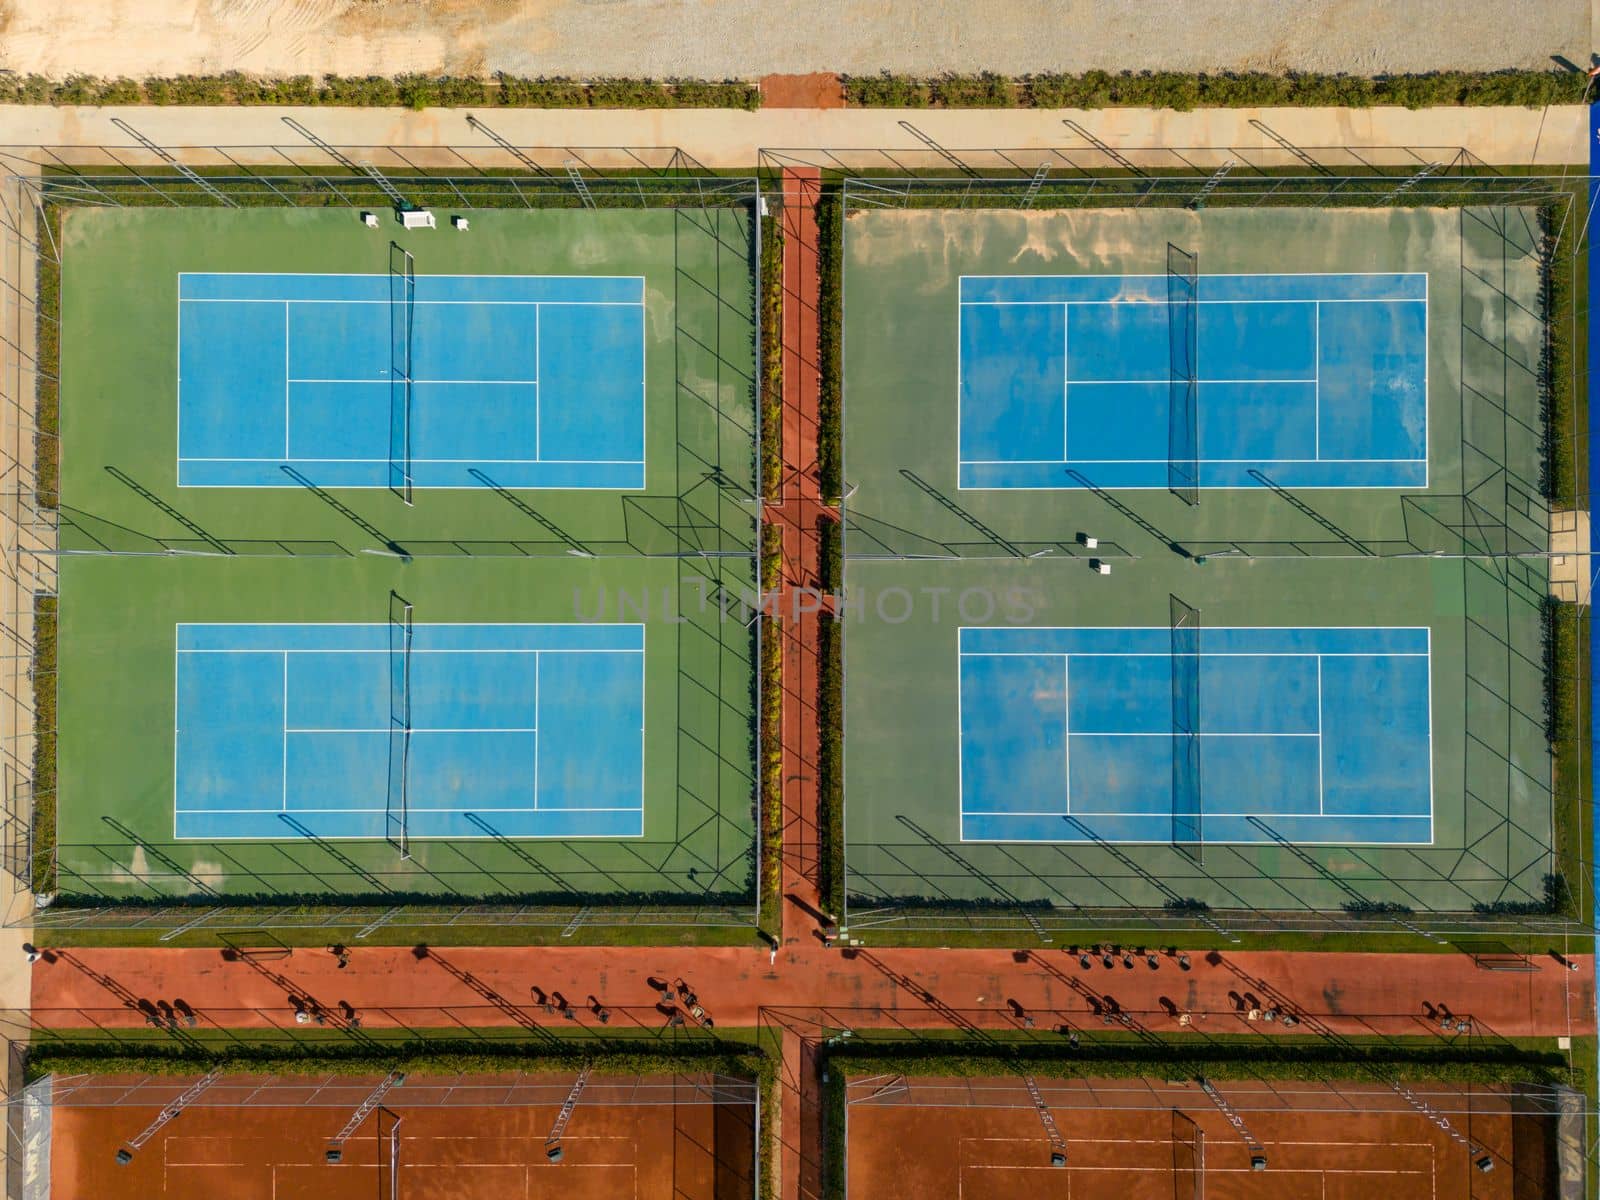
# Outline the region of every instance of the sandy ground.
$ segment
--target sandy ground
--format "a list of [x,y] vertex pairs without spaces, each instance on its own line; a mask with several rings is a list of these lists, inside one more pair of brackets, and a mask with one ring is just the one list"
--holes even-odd
[[49,74],[141,75],[242,70],[264,73],[508,72],[527,75],[753,77],[772,72],[1080,71],[1091,68],[1246,69],[1372,73],[1453,68],[1547,67],[1553,54],[1586,63],[1591,46],[1592,0],[1517,0],[1509,6],[1466,0],[876,0],[852,5],[841,0],[280,0],[72,0],[0,0],[0,69]]

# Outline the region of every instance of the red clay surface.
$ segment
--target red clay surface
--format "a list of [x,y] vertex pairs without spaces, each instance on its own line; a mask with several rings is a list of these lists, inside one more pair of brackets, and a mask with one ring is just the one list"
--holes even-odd
[[832,109],[845,107],[845,98],[842,83],[836,74],[823,72],[804,74],[770,74],[761,78],[760,87],[763,108],[807,108]]
[[[327,1164],[323,1152],[356,1107],[209,1107],[202,1103],[187,1109],[138,1150],[130,1164],[117,1166],[114,1152],[156,1118],[159,1107],[57,1107],[52,1110],[52,1187],[54,1196],[168,1198],[179,1200],[370,1200],[392,1196],[460,1200],[748,1200],[754,1189],[753,1111],[733,1105],[578,1105],[562,1139],[563,1161],[547,1162],[543,1147],[560,1105],[413,1107],[382,1109],[367,1118],[345,1145],[341,1164]],[[391,1167],[390,1147],[398,1116],[398,1168]]]
[[[146,1021],[135,1001],[186,1003],[201,1024],[245,1028],[293,1024],[292,996],[334,1014],[342,1000],[358,1013],[366,1027],[457,1025],[599,1025],[599,1016],[585,1006],[591,994],[610,1011],[612,1023],[665,1024],[650,978],[686,980],[719,1026],[755,1026],[762,1015],[801,1014],[837,1025],[1006,1028],[1101,1027],[1095,1009],[1118,1011],[1157,1033],[1276,1036],[1282,1024],[1248,1020],[1240,1005],[1279,1009],[1340,1034],[1432,1035],[1442,1010],[1472,1022],[1472,1036],[1548,1036],[1594,1033],[1594,957],[1574,956],[1578,971],[1539,957],[1526,974],[1483,971],[1468,955],[1261,952],[1193,953],[1189,972],[1165,956],[1154,971],[1136,957],[1131,968],[1081,965],[1066,949],[1033,951],[1020,960],[1010,951],[901,949],[842,951],[803,942],[781,948],[772,966],[765,950],[720,947],[449,947],[418,957],[403,947],[355,947],[347,971],[323,948],[274,951],[271,958],[229,961],[217,949],[84,948],[52,953],[35,966],[32,979],[33,1021],[44,1027],[137,1026]],[[574,1020],[546,1012],[532,999],[534,986],[572,1000]]]
[[[1481,1087],[1473,1093],[1470,1138],[1496,1161],[1487,1174],[1474,1170],[1467,1149],[1422,1113],[1338,1111],[1245,1112],[1247,1127],[1266,1153],[1268,1170],[1253,1173],[1246,1144],[1198,1088],[1189,1088],[1190,1096],[1177,1110],[1153,1107],[1142,1111],[1051,1106],[1051,1113],[1067,1146],[1067,1167],[1053,1169],[1040,1117],[1023,1096],[1019,1107],[938,1107],[854,1102],[848,1110],[848,1194],[882,1200],[940,1197],[963,1200],[1069,1197],[1073,1200],[1189,1200],[1200,1195],[1240,1200],[1438,1200],[1441,1196],[1493,1200],[1544,1194],[1550,1119],[1512,1116],[1508,1095]],[[1196,1190],[1194,1177],[1203,1157],[1204,1190]],[[1017,1079],[991,1081],[1009,1085],[1016,1103]],[[911,1080],[913,1094],[919,1085],[939,1080]]]

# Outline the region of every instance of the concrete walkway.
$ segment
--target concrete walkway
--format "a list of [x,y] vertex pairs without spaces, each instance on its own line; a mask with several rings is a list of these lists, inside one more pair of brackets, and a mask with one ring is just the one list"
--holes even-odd
[[[948,148],[1090,148],[1064,121],[1073,121],[1120,150],[1173,147],[1224,147],[1288,158],[1252,119],[1300,147],[1464,147],[1487,163],[1558,165],[1587,162],[1587,110],[1579,105],[1539,108],[1353,109],[1269,108],[1253,110],[1012,110],[766,109],[751,113],[729,110],[480,110],[484,123],[512,143],[527,147],[678,147],[709,168],[753,166],[762,150],[841,148],[922,148],[903,120]],[[60,108],[0,105],[0,145],[19,153],[31,147],[134,147],[133,138],[111,123],[116,116],[164,147],[238,147],[237,159],[283,161],[266,147],[292,147],[295,161],[327,165],[328,159],[291,130],[284,119],[296,120],[330,143],[344,147],[417,147],[416,165],[466,168],[449,146],[494,147],[467,122],[468,110],[297,108]],[[626,155],[584,151],[584,159],[597,165],[622,165]],[[228,162],[215,155],[185,155],[189,161]]]

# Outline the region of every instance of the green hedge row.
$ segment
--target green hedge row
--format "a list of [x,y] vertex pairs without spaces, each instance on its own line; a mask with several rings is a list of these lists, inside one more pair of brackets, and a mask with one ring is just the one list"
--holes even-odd
[[[35,707],[31,887],[37,894],[51,894],[56,890],[57,662],[57,599],[38,595],[34,607],[34,656],[32,680]],[[60,266],[55,254],[39,253],[34,329],[37,368],[34,453],[34,498],[40,510],[53,510],[59,505],[59,450]],[[42,244],[61,245],[63,213],[53,204],[42,213],[39,235]]]
[[928,1043],[853,1041],[848,1050],[829,1057],[830,1074],[871,1075],[889,1070],[908,1076],[971,1078],[1008,1075],[1022,1070],[1041,1077],[1081,1077],[1242,1080],[1369,1080],[1374,1077],[1464,1083],[1586,1086],[1587,1071],[1568,1069],[1565,1054],[1500,1042],[1460,1050],[1424,1042],[1337,1045],[1322,1041],[1276,1037],[1268,1051],[1252,1038],[1187,1044],[1166,1038],[1158,1052],[1134,1043],[1091,1040],[1087,1035],[1074,1051],[1057,1044],[1020,1044],[1000,1053],[974,1052],[970,1042],[952,1039],[944,1046]]
[[[839,503],[842,492],[842,286],[844,202],[838,186],[829,184],[823,188],[817,207],[819,249],[818,354],[820,380],[817,470],[822,496],[830,503]],[[817,717],[819,724],[819,844],[822,849],[821,888],[824,904],[831,915],[842,920],[844,910],[842,729],[842,627],[839,620],[822,619],[819,627]],[[819,531],[825,587],[836,592],[844,589],[841,529],[830,520]]]
[[1586,81],[1582,73],[1546,71],[1442,72],[1373,78],[1349,75],[1244,73],[1124,72],[1089,71],[1079,74],[1039,74],[1015,78],[987,73],[926,78],[889,74],[845,78],[847,103],[863,107],[944,108],[1017,107],[1093,109],[1118,106],[1163,108],[1183,111],[1204,107],[1320,106],[1339,107],[1400,106],[1415,109],[1440,106],[1481,105],[1538,106],[1581,102]]
[[761,104],[758,85],[736,81],[598,79],[591,81],[525,78],[500,74],[489,80],[418,74],[358,77],[297,75],[285,78],[261,78],[237,72],[214,75],[185,75],[137,80],[122,77],[110,79],[81,75],[56,80],[42,75],[0,76],[0,103],[62,105],[312,105],[375,107],[404,106],[419,110],[432,107],[607,108],[731,108],[754,110]]
[[842,493],[842,342],[842,288],[844,204],[842,192],[836,184],[823,187],[817,208],[819,249],[818,352],[820,382],[817,463],[818,479],[823,497],[828,503],[837,503]]
[[98,1053],[88,1049],[35,1046],[28,1053],[26,1073],[29,1082],[51,1075],[112,1074],[179,1075],[202,1073],[219,1066],[232,1073],[288,1075],[362,1075],[397,1069],[412,1074],[436,1075],[558,1071],[586,1062],[597,1072],[615,1074],[666,1075],[688,1072],[708,1072],[747,1078],[758,1077],[766,1068],[766,1058],[758,1052],[738,1054],[713,1044],[686,1044],[670,1053],[586,1053],[583,1046],[574,1045],[570,1053],[509,1045],[497,1052],[480,1050],[375,1053],[354,1046],[344,1052],[323,1045],[301,1054],[287,1054],[280,1048],[238,1046],[221,1055],[204,1055],[154,1047],[137,1054],[122,1052]]
[[52,894],[56,888],[57,670],[57,596],[37,595],[34,602],[34,655],[32,674],[35,711],[35,733],[33,785],[31,888],[38,894]]
[[[888,74],[848,77],[844,85],[849,104],[870,107],[997,107],[1092,108],[1135,106],[1186,110],[1201,107],[1318,106],[1349,107],[1396,105],[1411,108],[1465,105],[1541,105],[1581,102],[1585,80],[1581,73],[1548,71],[1442,72],[1373,78],[1349,75],[1090,71],[1079,74],[1039,74],[1015,78],[987,73],[927,78]],[[572,108],[759,108],[761,92],[756,84],[738,81],[530,78],[500,74],[490,79],[412,74],[396,76],[299,76],[263,78],[234,72],[135,79],[78,75],[60,79],[39,75],[0,77],[0,103],[68,105],[281,105]]]
[[761,222],[760,270],[762,287],[761,310],[761,347],[762,369],[761,392],[761,492],[766,501],[779,499],[783,467],[781,432],[782,424],[783,240],[781,210],[774,206],[770,215]]

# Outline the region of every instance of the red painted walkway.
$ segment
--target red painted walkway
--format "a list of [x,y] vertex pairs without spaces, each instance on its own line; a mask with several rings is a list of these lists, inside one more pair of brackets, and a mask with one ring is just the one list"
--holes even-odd
[[765,519],[783,533],[783,570],[777,608],[783,639],[783,892],[785,899],[782,936],[786,945],[811,938],[819,925],[821,852],[818,822],[819,723],[817,717],[819,622],[822,618],[820,522],[838,520],[837,511],[824,503],[818,477],[818,430],[821,381],[818,359],[818,308],[820,296],[819,236],[816,207],[820,192],[820,173],[810,168],[784,170],[781,215],[783,224],[782,469],[777,502],[766,505]]
[[[783,572],[777,609],[783,638],[783,777],[782,940],[786,949],[806,946],[827,922],[821,895],[819,671],[820,623],[823,618],[820,522],[838,520],[837,511],[824,503],[818,473],[821,378],[819,359],[820,245],[817,211],[821,182],[818,170],[785,169],[782,184],[783,280],[781,475],[777,502],[766,505],[765,520],[781,531]],[[777,1193],[787,1200],[820,1195],[821,1109],[815,1102],[814,1045],[791,1023],[785,1021],[781,1038],[781,1087],[778,1136]]]
[[764,951],[739,948],[447,947],[419,957],[404,947],[356,947],[346,970],[324,949],[300,949],[253,961],[227,961],[219,949],[82,948],[52,954],[33,968],[34,1020],[42,1026],[139,1025],[143,1019],[131,1001],[184,1001],[208,1024],[253,1028],[292,1021],[292,995],[332,1010],[343,1000],[364,1015],[365,1025],[426,1024],[428,1015],[475,1010],[473,1024],[564,1024],[534,1001],[533,988],[562,993],[576,1008],[573,1024],[599,1025],[587,997],[638,1023],[667,1023],[649,978],[685,979],[718,1025],[748,1027],[785,1013],[841,1027],[902,1027],[1051,1028],[1062,1023],[1091,1031],[1102,1026],[1094,1008],[1123,1013],[1154,1032],[1265,1035],[1282,1030],[1281,1023],[1248,1022],[1239,1005],[1291,1012],[1341,1034],[1434,1035],[1439,1009],[1470,1021],[1474,1036],[1547,1036],[1595,1032],[1593,957],[1576,958],[1577,971],[1540,957],[1528,973],[1487,972],[1465,954],[1193,953],[1189,971],[1164,955],[1154,970],[1141,959],[1107,968],[1095,958],[1087,969],[1065,949],[1032,951],[885,949],[850,952],[803,943],[782,949],[773,965]]

